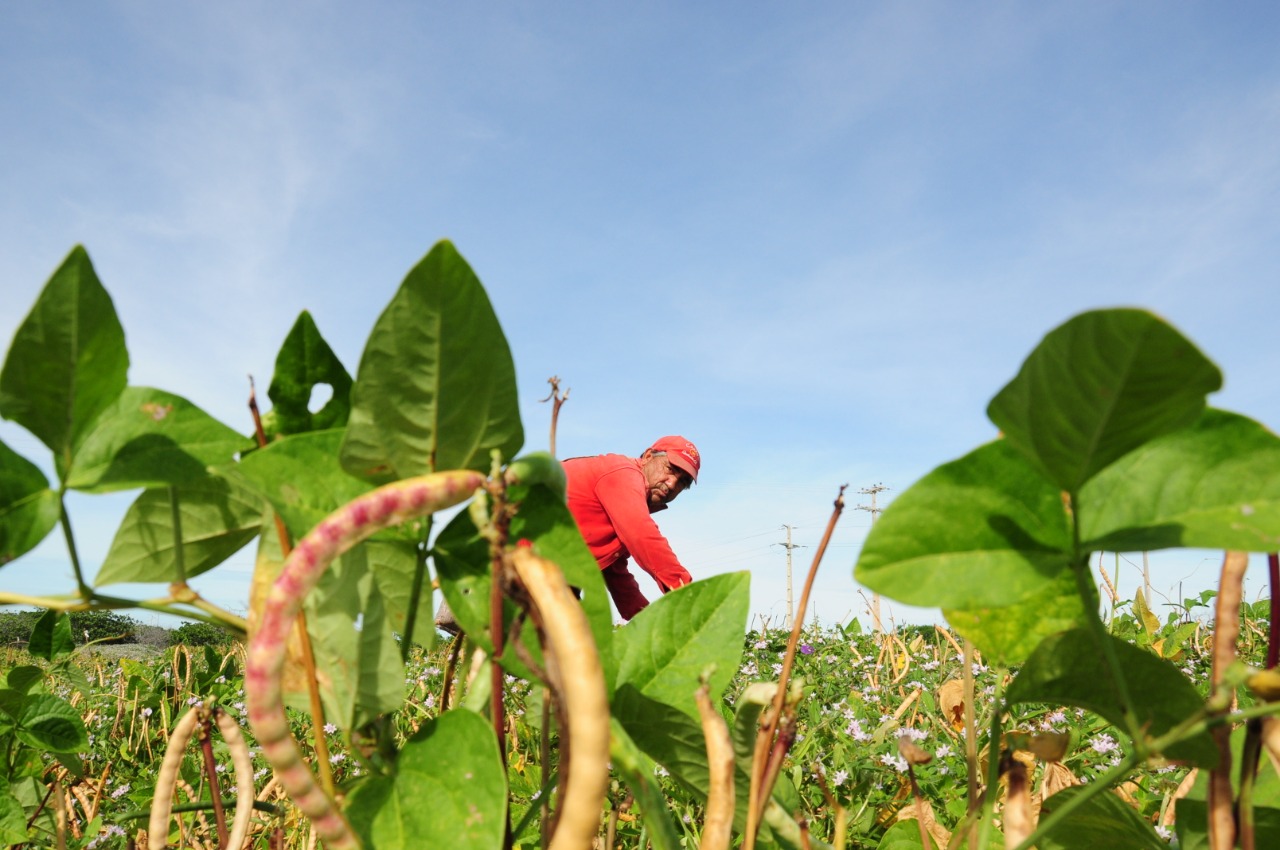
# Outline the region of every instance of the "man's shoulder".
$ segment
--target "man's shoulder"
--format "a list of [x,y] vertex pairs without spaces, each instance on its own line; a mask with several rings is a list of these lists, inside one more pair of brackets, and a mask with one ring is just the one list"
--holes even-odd
[[565,459],[562,463],[567,476],[586,475],[596,477],[620,470],[639,470],[639,466],[634,458],[619,454],[603,454],[599,455],[577,457]]

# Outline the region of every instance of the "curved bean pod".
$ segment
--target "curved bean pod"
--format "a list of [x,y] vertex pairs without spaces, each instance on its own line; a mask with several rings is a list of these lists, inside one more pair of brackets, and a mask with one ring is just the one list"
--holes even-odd
[[327,517],[303,538],[291,552],[264,602],[260,627],[248,646],[245,673],[247,716],[262,753],[299,809],[312,821],[317,833],[332,850],[359,847],[359,842],[334,801],[319,786],[291,734],[285,712],[281,682],[287,639],[304,599],[334,559],[381,529],[462,503],[486,482],[483,474],[468,470],[436,473],[386,485],[361,496]]
[[157,779],[156,790],[152,805],[148,828],[148,850],[164,850],[167,846],[168,824],[172,806],[175,784],[186,748],[198,724],[200,708],[194,707],[183,716],[171,733]]
[[731,843],[733,819],[735,811],[735,755],[731,738],[725,719],[713,705],[710,699],[708,685],[704,683],[695,693],[696,701],[706,744],[711,783],[706,808],[700,850],[728,850]]
[[235,769],[237,793],[236,809],[227,844],[228,850],[241,850],[251,824],[255,794],[252,760],[236,719],[219,708],[215,713],[219,729],[229,749]]
[[610,741],[610,713],[601,661],[584,611],[556,565],[536,555],[523,545],[511,552],[508,559],[538,610],[546,641],[545,652],[547,673],[559,694],[569,722],[561,747],[568,770],[556,823],[557,827],[547,850],[578,850],[591,846],[598,829],[608,785],[608,765]]

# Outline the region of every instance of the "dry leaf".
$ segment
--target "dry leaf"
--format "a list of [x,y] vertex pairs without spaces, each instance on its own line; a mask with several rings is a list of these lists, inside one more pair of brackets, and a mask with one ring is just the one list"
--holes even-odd
[[929,835],[940,848],[945,848],[949,844],[952,834],[937,822],[931,805],[927,800],[917,799],[897,812],[896,821],[901,821],[914,819],[920,821]]
[[911,765],[922,765],[927,764],[932,761],[933,754],[923,749],[913,742],[910,738],[904,736],[898,738],[898,747],[900,755]]
[[1079,784],[1079,780],[1075,776],[1068,768],[1059,762],[1050,762],[1045,764],[1040,784],[1039,796],[1042,801],[1064,789]]
[[1004,778],[1006,785],[1006,792],[1003,810],[1003,823],[1006,848],[1015,848],[1022,844],[1035,828],[1035,819],[1033,813],[1028,768],[1024,760],[1016,755],[1006,760]]
[[957,731],[964,728],[964,711],[965,705],[963,680],[954,679],[946,682],[940,686],[937,693],[938,703],[946,721]]

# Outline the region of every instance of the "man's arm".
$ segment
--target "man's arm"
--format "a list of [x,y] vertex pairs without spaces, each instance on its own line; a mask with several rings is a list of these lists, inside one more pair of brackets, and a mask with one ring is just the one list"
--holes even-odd
[[628,621],[648,605],[648,601],[639,588],[635,578],[627,568],[627,558],[621,558],[602,570],[602,576],[621,617]]
[[650,515],[642,492],[638,499],[634,481],[628,480],[629,470],[620,470],[601,477],[596,485],[596,495],[607,514],[621,543],[642,568],[654,578],[664,592],[691,583],[692,577],[680,563],[667,541]]

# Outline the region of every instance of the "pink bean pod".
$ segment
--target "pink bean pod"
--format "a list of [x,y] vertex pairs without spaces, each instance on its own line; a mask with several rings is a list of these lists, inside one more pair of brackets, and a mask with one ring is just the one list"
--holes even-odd
[[306,597],[330,563],[346,551],[382,529],[459,504],[474,494],[486,481],[484,474],[472,471],[451,471],[431,474],[386,485],[361,496],[331,514],[300,540],[288,557],[263,606],[261,622],[248,647],[245,674],[247,716],[262,753],[299,809],[311,820],[318,835],[334,850],[360,847],[360,843],[334,800],[318,784],[291,734],[284,707],[281,681],[288,637]]

